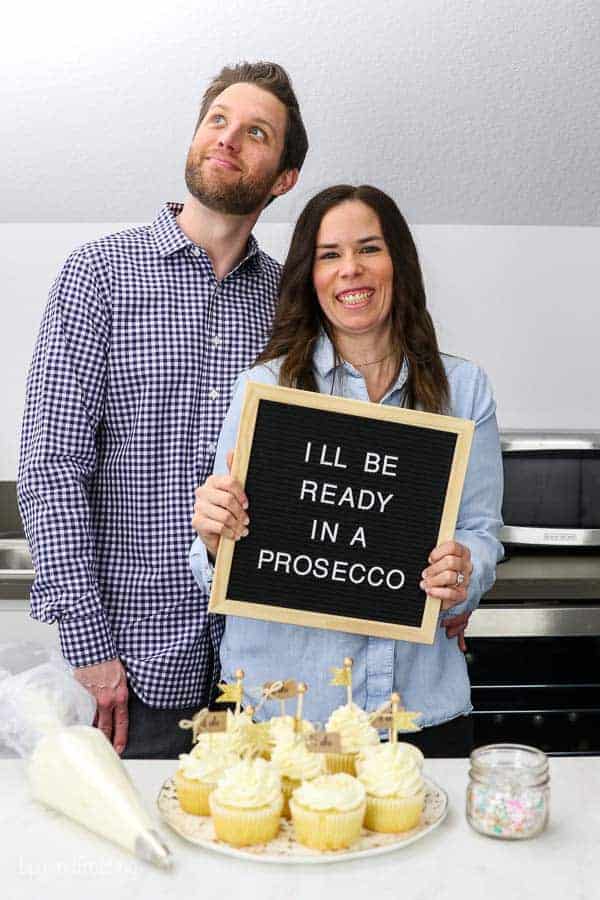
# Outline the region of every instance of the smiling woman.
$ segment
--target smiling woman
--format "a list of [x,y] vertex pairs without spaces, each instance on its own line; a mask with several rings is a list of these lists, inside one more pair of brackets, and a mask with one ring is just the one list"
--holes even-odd
[[[485,373],[469,362],[440,353],[426,301],[417,252],[407,224],[392,199],[374,187],[340,185],[321,192],[310,201],[298,220],[283,270],[273,334],[254,367],[239,377],[215,456],[215,473],[197,491],[193,524],[200,536],[191,550],[191,565],[199,584],[207,589],[213,574],[206,550],[215,555],[221,535],[238,540],[250,533],[252,513],[242,487],[227,474],[227,454],[234,448],[246,382],[251,380],[473,419],[476,425],[454,539],[431,549],[419,586],[429,596],[439,598],[442,608],[460,612],[474,608],[495,579],[495,566],[503,551],[497,537],[501,521],[502,468],[493,396]],[[324,680],[330,661],[348,656],[354,658],[355,698],[364,709],[376,709],[398,690],[408,708],[422,711],[429,754],[436,743],[443,756],[449,753],[447,722],[457,719],[451,726],[459,755],[470,752],[470,692],[464,659],[455,637],[448,638],[437,628],[433,646],[356,634],[227,616],[221,651],[222,674],[227,682],[240,664],[255,684],[271,680],[285,658],[288,673],[316,687],[306,700],[309,716],[323,722],[330,712]],[[317,547],[336,543],[336,525],[330,533],[312,534],[299,553],[277,543],[277,536],[261,550],[260,567],[305,577],[309,595],[313,579],[401,588],[404,576],[394,552],[383,568],[347,562],[340,551],[318,552]],[[302,482],[302,498],[326,515],[333,505],[340,520],[348,508],[370,508],[375,515],[388,505],[393,510],[394,494],[369,491],[356,494],[339,479],[334,483]],[[394,476],[402,465],[401,457],[373,453],[365,461],[366,468],[386,467],[385,475]],[[289,478],[285,458],[272,480]],[[345,469],[341,457],[336,457],[336,468]]]

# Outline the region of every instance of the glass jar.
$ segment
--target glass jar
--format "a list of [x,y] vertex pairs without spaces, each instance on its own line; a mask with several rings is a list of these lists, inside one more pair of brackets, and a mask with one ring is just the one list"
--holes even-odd
[[545,753],[533,747],[515,744],[491,744],[479,748],[471,752],[466,814],[469,824],[476,830],[485,835],[506,839],[518,839],[535,837],[544,829],[548,821],[550,793],[548,759]]

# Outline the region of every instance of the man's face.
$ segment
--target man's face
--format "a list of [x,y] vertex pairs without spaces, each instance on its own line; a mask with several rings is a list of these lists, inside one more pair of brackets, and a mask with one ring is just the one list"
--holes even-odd
[[215,211],[231,215],[248,215],[262,209],[270,196],[283,194],[293,186],[297,177],[297,170],[278,172],[284,145],[287,117],[286,107],[273,95],[251,84],[237,83],[224,90],[213,102],[195,133],[187,158],[185,175],[188,191],[204,205]]

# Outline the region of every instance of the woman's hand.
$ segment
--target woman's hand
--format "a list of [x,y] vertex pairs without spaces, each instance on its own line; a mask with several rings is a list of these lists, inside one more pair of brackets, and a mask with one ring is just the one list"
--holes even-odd
[[429,565],[423,572],[420,587],[430,596],[439,598],[442,602],[442,609],[448,609],[466,600],[470,579],[473,569],[470,552],[467,546],[455,541],[448,541],[434,548],[429,557]]
[[[240,484],[229,475],[211,475],[195,492],[194,514],[192,520],[192,526],[213,557],[216,555],[221,535],[236,540],[248,534],[249,519],[247,514],[248,500]],[[227,454],[227,465],[230,473],[233,459],[233,450]]]

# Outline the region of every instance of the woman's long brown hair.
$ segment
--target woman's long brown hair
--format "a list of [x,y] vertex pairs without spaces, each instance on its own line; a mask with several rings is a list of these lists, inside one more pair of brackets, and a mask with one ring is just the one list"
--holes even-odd
[[317,236],[323,216],[335,206],[348,201],[360,201],[370,207],[378,216],[383,236],[393,263],[393,299],[391,315],[397,362],[397,373],[405,358],[408,364],[408,377],[404,389],[405,406],[431,412],[443,413],[448,411],[449,386],[439,351],[433,323],[427,309],[423,280],[416,247],[407,224],[395,203],[388,195],[371,186],[338,185],[324,190],[311,199],[298,219],[283,269],[273,330],[267,345],[256,363],[266,363],[281,356],[285,357],[280,370],[279,381],[281,385],[317,391],[312,364],[313,351],[321,328],[325,330],[335,347],[331,329],[321,310],[313,284],[312,274]]

